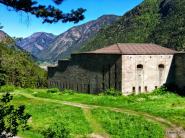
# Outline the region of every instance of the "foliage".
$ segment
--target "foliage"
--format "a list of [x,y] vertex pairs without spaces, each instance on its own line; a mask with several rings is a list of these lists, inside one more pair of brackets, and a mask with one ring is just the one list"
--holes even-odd
[[46,91],[49,93],[57,93],[61,91],[57,88],[51,88]]
[[62,93],[72,95],[75,93],[77,93],[73,90],[64,89],[62,92]]
[[[69,13],[64,13],[59,9],[58,9],[51,5],[45,6],[47,5],[40,5],[37,1],[33,0],[0,0],[0,3],[7,6],[12,8],[16,10],[17,11],[23,11],[27,13],[29,13],[36,16],[36,17],[41,18],[43,19],[43,23],[54,23],[59,21],[66,22],[72,22],[76,23],[84,19],[84,15],[83,14],[85,11],[85,9],[81,8],[76,9],[78,10],[71,10],[71,12]],[[54,0],[52,1],[56,4],[62,4],[63,0]]]
[[4,77],[0,77],[0,86],[5,84],[18,86],[23,87],[43,87],[47,86],[47,76],[46,71],[45,71],[36,65],[27,54],[12,48],[7,46],[3,44],[0,44],[0,76],[2,76]]
[[55,123],[42,131],[42,135],[43,134],[45,138],[69,138],[70,136],[70,132],[69,131],[61,121],[61,123],[57,122],[59,123]]
[[15,108],[13,104],[10,104],[11,99],[12,101],[13,96],[12,96],[8,93],[6,93],[6,94],[1,97],[3,98],[0,98],[0,131],[0,137],[4,138],[17,135],[18,129],[20,126],[22,129],[26,129],[28,128],[27,123],[27,121],[30,117],[30,115],[26,113],[25,112],[25,107],[24,105],[18,106],[20,107]]
[[154,123],[146,120],[142,117],[131,115],[124,113],[119,113],[106,110],[98,109],[94,109],[92,112],[93,114],[102,125],[105,130],[110,134],[112,138],[116,138],[120,137],[125,138],[150,138],[163,138],[164,136],[164,131],[159,124]]
[[111,88],[106,90],[101,94],[112,96],[121,96],[122,95],[121,91],[116,90],[113,88]]
[[86,51],[101,48],[114,43],[154,43],[162,45],[162,46],[172,48],[178,50],[185,51],[185,28],[184,24],[185,18],[185,9],[183,5],[185,4],[185,0],[145,0],[145,1],[121,17],[122,18],[112,25],[102,29],[96,36],[88,42],[82,47],[81,51]]
[[161,87],[156,89],[151,93],[154,95],[161,95],[169,93],[169,92],[166,87],[162,87],[164,86]]
[[0,92],[13,92],[15,90],[15,86],[11,85],[5,85],[0,87]]
[[0,22],[0,31],[3,27],[3,25],[2,27]]

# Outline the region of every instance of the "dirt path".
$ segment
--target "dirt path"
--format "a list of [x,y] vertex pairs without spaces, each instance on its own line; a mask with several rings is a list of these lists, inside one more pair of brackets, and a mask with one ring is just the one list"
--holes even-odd
[[94,138],[109,138],[110,137],[109,134],[105,133],[107,132],[102,128],[101,124],[98,124],[100,123],[96,121],[96,118],[95,120],[91,113],[91,110],[88,108],[82,108],[87,121],[88,121],[90,125],[93,130],[93,134],[89,135],[89,137]]
[[103,133],[105,135],[97,135],[100,134],[100,130],[102,132],[106,132],[101,127],[92,116],[90,112],[90,109],[97,108],[101,108],[110,110],[116,112],[127,113],[133,115],[139,116],[143,116],[146,119],[152,121],[157,122],[166,127],[167,128],[169,128],[166,131],[166,138],[185,138],[185,131],[182,127],[178,126],[170,121],[163,118],[154,116],[144,112],[136,111],[128,109],[118,108],[104,106],[100,106],[84,104],[77,103],[73,102],[63,101],[52,99],[36,97],[30,94],[22,93],[17,93],[15,94],[19,94],[31,99],[34,99],[49,102],[54,103],[67,105],[77,107],[82,108],[86,116],[86,119],[94,126],[91,128],[95,127],[93,130],[99,134],[91,134],[93,135],[92,138],[107,138],[109,134]]

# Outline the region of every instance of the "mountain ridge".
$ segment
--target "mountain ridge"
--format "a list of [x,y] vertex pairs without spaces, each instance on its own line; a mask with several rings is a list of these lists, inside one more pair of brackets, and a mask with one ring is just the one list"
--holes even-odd
[[39,53],[39,59],[46,61],[44,60],[46,60],[50,62],[55,62],[59,59],[69,58],[71,53],[77,51],[79,51],[78,50],[82,44],[83,43],[93,36],[103,27],[111,24],[119,18],[119,16],[113,15],[104,15],[95,20],[93,20],[81,25],[73,27],[69,29],[65,32],[56,37],[53,43],[51,43],[49,47]]
[[31,36],[24,38],[20,38],[16,40],[16,45],[22,49],[25,50],[35,57],[37,57],[37,54],[49,46],[50,42],[51,44],[52,42],[56,36],[55,35],[51,33],[41,32],[35,32],[37,33],[33,33]]
[[[47,35],[48,34],[53,36],[53,34],[46,33],[42,32],[38,32],[33,34],[30,36],[23,39],[17,39],[16,43],[20,48],[25,50],[32,54],[35,57],[40,61],[56,62],[58,59],[62,59],[70,57],[70,54],[73,52],[78,51],[81,45],[90,38],[94,36],[99,30],[106,26],[111,24],[117,20],[120,17],[112,14],[108,14],[110,15],[104,15],[96,19],[80,25],[76,26],[75,26],[60,34],[51,38],[49,42],[46,40],[44,40],[47,43],[41,43],[44,39],[39,36],[43,34]],[[48,37],[43,37],[46,39],[48,39]]]
[[95,37],[90,40],[83,45],[80,51],[86,51],[93,50],[107,46],[114,43],[154,43],[166,47],[180,51],[185,51],[185,28],[184,24],[185,20],[185,9],[183,5],[185,5],[185,0],[145,0],[139,5],[132,9],[122,16],[119,20],[108,27],[104,28],[97,33]]

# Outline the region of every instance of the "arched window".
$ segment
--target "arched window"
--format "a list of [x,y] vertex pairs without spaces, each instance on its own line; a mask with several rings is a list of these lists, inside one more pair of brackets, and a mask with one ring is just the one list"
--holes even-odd
[[142,64],[138,64],[137,67],[137,69],[143,69],[143,65]]

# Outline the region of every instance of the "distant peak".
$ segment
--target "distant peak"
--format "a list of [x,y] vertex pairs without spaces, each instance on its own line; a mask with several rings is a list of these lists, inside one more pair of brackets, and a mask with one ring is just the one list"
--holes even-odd
[[[56,36],[54,34],[45,32],[35,32],[37,33],[33,33],[30,37],[34,37],[35,38],[39,37],[43,35],[45,35]],[[29,38],[29,37],[28,36],[28,38]]]
[[110,14],[105,14],[107,15],[103,15],[98,18],[112,17],[120,17],[118,15]]

